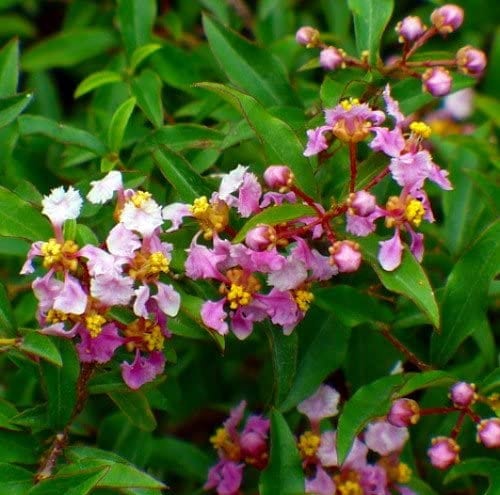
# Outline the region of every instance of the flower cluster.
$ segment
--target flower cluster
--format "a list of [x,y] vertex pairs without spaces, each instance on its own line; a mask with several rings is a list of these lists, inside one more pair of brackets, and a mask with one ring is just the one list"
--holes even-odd
[[[78,191],[70,187],[66,192],[62,186],[54,190],[42,200],[43,212],[50,220],[54,229],[54,237],[46,242],[38,241],[32,245],[21,274],[34,273],[33,260],[39,257],[47,274],[35,278],[32,285],[38,304],[37,318],[43,333],[77,340],[76,348],[81,362],[102,364],[110,361],[117,349],[122,346],[134,356],[132,363],[123,362],[121,366],[123,379],[131,389],[135,389],[152,380],[163,371],[165,363],[163,351],[165,340],[171,336],[167,326],[167,317],[177,315],[181,298],[171,284],[164,283],[161,278],[169,273],[172,245],[161,241],[160,236],[162,222],[161,209],[148,192],[124,189],[120,172],[110,172],[104,179],[92,182],[92,187],[87,197],[91,203],[103,203],[110,200],[116,192],[117,200],[115,215],[118,221],[110,231],[102,247],[89,244],[79,247],[73,239],[65,238],[63,231],[64,222],[78,218],[83,201]],[[117,306],[131,309],[131,321],[125,324],[112,317],[112,309]]]
[[418,422],[421,416],[433,414],[442,414],[459,413],[455,426],[449,436],[439,436],[432,439],[428,454],[431,464],[438,469],[446,469],[459,462],[460,447],[457,441],[458,434],[461,430],[464,419],[468,417],[476,424],[477,430],[476,440],[488,448],[500,448],[500,419],[496,417],[482,419],[473,411],[472,406],[478,401],[488,404],[493,410],[498,402],[498,394],[490,397],[483,397],[477,393],[475,385],[467,382],[457,382],[450,388],[449,397],[452,403],[452,407],[443,407],[424,409],[420,409],[417,403],[411,399],[404,398],[394,401],[388,414],[387,421],[396,427],[404,428]]
[[[462,25],[464,18],[464,12],[462,8],[453,4],[448,4],[435,9],[430,16],[431,27],[427,27],[419,16],[408,16],[398,22],[395,29],[402,47],[402,53],[401,57],[393,56],[385,65],[376,68],[386,75],[397,73],[422,80],[422,88],[434,96],[444,96],[450,93],[452,85],[452,77],[448,69],[454,68],[463,73],[477,78],[482,75],[486,67],[486,55],[480,50],[468,45],[459,49],[453,59],[447,60],[410,61],[409,59],[429,40],[436,35],[446,36],[455,31]],[[320,32],[312,27],[306,26],[299,29],[296,34],[296,42],[309,48],[320,48],[319,63],[322,68],[329,71],[350,67],[358,67],[366,70],[371,68],[368,62],[368,54],[364,53],[361,59],[350,56],[342,49],[322,42]]]
[[397,428],[386,421],[381,420],[370,423],[365,430],[354,442],[344,462],[339,464],[337,452],[337,432],[333,429],[318,429],[321,420],[335,416],[340,396],[336,390],[323,384],[311,397],[299,404],[298,410],[307,416],[310,422],[311,428],[299,437],[298,446],[306,476],[305,492],[317,495],[382,495],[394,490],[403,495],[411,495],[415,493],[405,485],[410,481],[412,472],[409,466],[400,460],[400,455],[409,436],[407,428]]
[[251,415],[246,419],[245,426],[238,432],[238,426],[242,421],[247,402],[242,401],[237,407],[231,410],[229,417],[210,440],[217,452],[220,459],[218,463],[209,470],[207,482],[203,487],[207,490],[215,489],[218,495],[235,495],[239,493],[239,489],[242,483],[245,465],[252,466],[260,470],[266,467],[269,455],[268,441],[269,421],[261,416]]

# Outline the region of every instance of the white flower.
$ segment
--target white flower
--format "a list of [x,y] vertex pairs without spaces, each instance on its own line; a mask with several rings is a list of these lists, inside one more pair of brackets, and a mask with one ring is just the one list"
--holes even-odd
[[219,190],[218,197],[223,201],[227,203],[230,199],[230,194],[238,190],[243,183],[244,178],[248,167],[245,167],[239,164],[238,167],[229,173],[224,175],[220,185]]
[[100,180],[95,181],[91,181],[91,188],[86,198],[92,203],[97,204],[102,204],[112,199],[114,192],[123,188],[121,172],[116,171],[110,171],[105,177]]
[[161,207],[150,197],[149,193],[139,191],[126,202],[120,217],[120,221],[127,229],[139,232],[141,235],[148,237],[154,232],[156,228],[162,225],[163,221]]
[[43,198],[42,203],[43,208],[42,213],[48,217],[54,225],[61,226],[65,220],[76,219],[80,212],[83,202],[79,192],[70,185],[66,193],[63,186],[62,186],[51,190],[51,193]]

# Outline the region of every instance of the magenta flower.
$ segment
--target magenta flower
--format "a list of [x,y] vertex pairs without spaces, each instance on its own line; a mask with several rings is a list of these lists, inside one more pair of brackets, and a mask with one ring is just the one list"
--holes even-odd
[[[336,431],[327,431],[322,433],[320,446],[317,452],[317,456],[322,466],[327,467],[339,467],[336,444]],[[342,466],[343,469],[361,469],[366,465],[367,461],[368,447],[356,437],[352,446]]]
[[451,387],[450,392],[450,398],[453,403],[456,407],[468,407],[474,403],[477,399],[477,395],[475,391],[475,385],[465,382],[457,382]]
[[91,362],[104,363],[109,361],[113,356],[116,349],[122,345],[125,341],[118,333],[115,323],[108,323],[102,327],[102,329],[97,336],[93,337],[86,328],[80,328],[79,333],[81,341],[76,346],[79,358],[81,362]]
[[335,495],[336,491],[336,487],[334,482],[331,476],[318,465],[316,468],[316,473],[314,477],[310,479],[306,479],[305,485],[305,489],[306,493],[316,495]]
[[409,434],[406,428],[394,426],[386,421],[378,421],[369,424],[366,430],[364,440],[367,446],[372,450],[383,456],[386,456],[393,453],[398,453],[403,449],[404,445],[409,438]]
[[387,416],[387,421],[392,425],[398,427],[405,427],[416,424],[420,417],[420,409],[418,403],[411,399],[403,398],[394,401]]
[[122,376],[124,381],[131,389],[136,390],[146,383],[154,380],[157,376],[163,372],[165,364],[165,358],[162,352],[156,351],[150,353],[148,357],[142,356],[139,350],[137,350],[132,364],[125,362],[121,363]]
[[459,457],[460,447],[454,439],[446,437],[437,437],[432,439],[432,445],[427,451],[431,464],[435,467],[442,470],[448,469],[450,467],[454,464],[459,462]]
[[395,29],[399,36],[399,42],[401,43],[406,42],[410,43],[415,41],[426,31],[426,27],[418,16],[407,16],[401,21],[399,21]]
[[488,418],[490,419],[485,419],[480,422],[477,427],[477,441],[482,443],[485,447],[490,448],[500,448],[500,418]]
[[216,489],[218,495],[237,495],[242,481],[243,473],[243,464],[238,464],[228,460],[222,460],[211,468],[208,475],[208,479],[203,488],[206,490]]
[[386,471],[380,466],[367,465],[361,469],[360,486],[362,487],[364,495],[385,495],[388,493],[387,488],[388,483]]
[[340,399],[340,394],[333,388],[328,385],[320,385],[320,386],[313,395],[301,402],[297,407],[298,411],[307,416],[312,425],[317,425],[323,419],[335,416],[338,414],[338,406]]

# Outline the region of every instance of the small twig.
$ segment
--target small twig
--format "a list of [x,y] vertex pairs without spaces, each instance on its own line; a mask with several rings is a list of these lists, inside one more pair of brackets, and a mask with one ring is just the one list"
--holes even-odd
[[349,189],[350,193],[354,192],[355,188],[357,173],[357,168],[356,147],[356,143],[350,141],[349,146],[350,169],[350,182]]

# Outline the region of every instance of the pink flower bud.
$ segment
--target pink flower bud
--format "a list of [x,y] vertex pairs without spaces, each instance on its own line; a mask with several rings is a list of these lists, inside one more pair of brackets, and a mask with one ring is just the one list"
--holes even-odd
[[490,419],[485,419],[480,422],[477,428],[477,440],[481,442],[485,447],[490,448],[500,448],[500,418],[488,418]]
[[375,210],[376,206],[376,200],[375,196],[370,193],[366,191],[361,190],[354,193],[351,193],[348,199],[348,205],[350,209],[350,213],[355,215],[362,216],[368,216]]
[[442,34],[449,34],[456,30],[462,25],[464,17],[464,10],[460,6],[452,4],[447,4],[433,11],[430,18],[432,23],[438,30]]
[[319,40],[320,34],[318,30],[312,27],[308,26],[302,26],[296,33],[296,41],[300,44],[306,46],[314,46]]
[[423,90],[428,92],[432,95],[437,97],[446,95],[450,92],[452,83],[452,78],[448,70],[447,70],[442,67],[433,67],[435,68],[430,68],[425,71],[422,76],[423,86]]
[[487,64],[487,59],[484,52],[469,45],[467,45],[459,50],[456,55],[456,62],[460,71],[476,77],[481,76]]
[[427,451],[431,464],[435,467],[442,470],[447,469],[452,465],[459,462],[459,454],[460,448],[454,439],[447,437],[437,437],[432,440],[432,445]]
[[416,424],[420,417],[420,412],[419,405],[413,399],[402,398],[394,401],[390,410],[387,416],[387,421],[394,426],[400,427],[404,427]]
[[456,407],[467,407],[471,405],[475,402],[476,398],[475,389],[475,385],[464,382],[457,382],[451,387],[450,392],[450,398],[453,403]]
[[348,273],[357,271],[361,263],[362,256],[361,255],[358,244],[352,241],[347,240],[345,241],[338,241],[329,249],[334,262],[340,272]]
[[413,42],[419,38],[427,29],[420,18],[421,17],[415,16],[407,16],[401,21],[399,21],[395,29],[399,36],[399,40],[401,43],[406,42]]
[[270,165],[265,171],[263,176],[266,183],[269,187],[273,188],[277,188],[286,187],[290,186],[293,179],[293,174],[289,168],[289,167],[282,165]]
[[321,67],[326,70],[335,70],[342,66],[344,59],[344,55],[342,51],[332,46],[326,48],[321,51],[319,59]]
[[265,225],[260,225],[255,228],[250,230],[246,235],[245,240],[246,245],[252,249],[259,251],[262,251],[268,248],[268,246],[272,245],[276,239],[275,233],[275,229],[273,227]]

